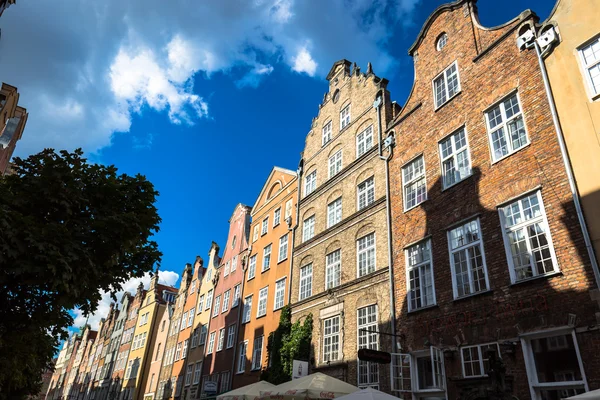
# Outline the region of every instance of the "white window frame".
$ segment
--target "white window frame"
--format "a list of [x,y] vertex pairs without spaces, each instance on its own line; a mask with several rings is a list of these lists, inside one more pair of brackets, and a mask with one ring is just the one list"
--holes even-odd
[[203,294],[199,297],[198,304],[198,308],[197,306],[198,313],[201,313],[204,309],[204,305],[205,295]]
[[[453,226],[447,230],[447,236],[449,256],[451,266],[451,270],[453,289],[453,295],[454,299],[464,298],[488,292],[490,290],[489,279],[489,275],[487,269],[487,263],[485,254],[484,243],[480,220],[479,218],[475,218],[463,221],[459,224]],[[456,276],[456,268],[453,255],[455,252],[465,251],[469,248],[477,246],[479,244],[483,265],[483,270],[485,277],[485,288],[478,291],[474,291],[473,270],[471,263],[471,259],[468,257],[466,258],[468,271],[469,287],[470,293],[460,296],[458,294],[458,290]],[[452,250],[452,245],[451,232],[460,227],[464,226],[473,222],[474,221],[477,223],[479,235],[477,240],[464,245],[459,246]]]
[[[365,235],[361,237],[356,240],[356,244],[357,258],[356,257],[357,265],[357,277],[365,276],[377,270],[377,255],[376,240],[377,240],[375,232],[370,233]],[[361,275],[360,266],[360,258],[362,254],[366,254],[366,257],[368,257],[368,254],[373,249],[373,262],[374,266],[372,271],[368,271],[368,264],[367,269],[365,273]],[[360,244],[361,240],[365,239],[370,236],[373,235],[373,244],[368,246],[363,249],[360,249]],[[368,263],[368,258],[367,259],[367,265]]]
[[[187,367],[185,381],[185,386],[190,386],[192,381],[193,371],[194,366],[192,365],[188,365]],[[154,375],[153,376],[154,378]]]
[[250,280],[254,278],[255,277],[256,269],[256,262],[257,254],[253,254],[249,259],[248,276],[247,280]]
[[285,277],[278,279],[275,283],[275,287],[274,306],[273,311],[277,310],[281,308],[285,305],[285,295],[286,283],[287,277]]
[[356,136],[356,158],[358,158],[364,154],[370,149],[374,146],[373,125],[370,125],[362,131]]
[[293,199],[290,199],[286,201],[285,207],[285,211],[284,216],[286,219],[292,215]]
[[314,214],[304,220],[303,223],[303,242],[305,242],[311,239],[315,236],[315,229],[316,219],[315,214]]
[[256,242],[258,240],[259,234],[260,225],[258,224],[256,224],[253,229],[253,240],[251,241]]
[[600,54],[597,59],[593,61],[588,63],[585,58],[584,53],[586,49],[596,45],[600,46],[600,35],[596,35],[595,37],[587,41],[577,48],[579,62],[586,85],[586,91],[588,92],[589,96],[592,101],[598,99],[600,96],[600,82],[597,90],[595,87],[590,75],[591,69],[595,68],[600,69]]
[[351,122],[351,105],[349,102],[344,108],[340,110],[340,131],[341,131],[348,126]]
[[324,146],[332,140],[332,120],[330,120],[323,126],[322,131],[322,146]]
[[231,289],[230,289],[223,293],[223,301],[222,306],[221,313],[228,311],[229,307],[229,302],[231,294]]
[[272,249],[272,245],[271,243],[269,244],[263,248],[263,257],[262,262],[261,273],[266,271],[270,269],[271,257]]
[[[264,334],[255,338],[253,344],[253,352],[251,366],[251,370],[253,371],[262,369],[262,353],[263,353],[262,349],[264,345]],[[260,346],[256,345],[258,340],[260,342]]]
[[238,306],[241,294],[241,284],[239,284],[234,287],[234,295],[231,308]]
[[[522,104],[520,97],[520,93],[516,90],[514,90],[489,107],[484,112],[484,116],[486,128],[488,135],[489,144],[492,163],[495,163],[508,157],[520,150],[526,147],[531,143],[528,131]],[[508,128],[509,123],[519,118],[521,116],[526,141],[523,145],[517,148],[513,148],[512,142]],[[502,129],[503,131],[504,138],[506,142],[506,147],[508,152],[504,155],[497,157],[495,153],[492,134]],[[520,112],[513,114],[508,120],[506,116],[505,101],[513,96],[517,96],[516,97]],[[490,113],[497,107],[499,107],[502,122],[493,128],[490,127]]]
[[[339,361],[341,359],[342,347],[342,337],[341,333],[342,327],[342,318],[340,314],[336,314],[322,320],[323,333],[322,338],[322,361],[323,363]],[[337,337],[337,347],[336,356],[337,357],[333,358],[333,352],[334,338]],[[337,319],[337,332],[333,332],[333,320]],[[330,328],[331,332],[326,334],[327,328],[327,321],[332,321]],[[329,354],[326,350],[328,346],[331,347]],[[328,345],[327,340],[330,339],[330,343]]]
[[[541,400],[541,396],[539,392],[542,390],[555,390],[572,388],[574,389],[583,387],[584,391],[589,391],[586,375],[580,352],[576,332],[570,327],[564,327],[551,329],[545,331],[529,333],[521,335],[520,339],[524,356],[526,371],[529,383],[531,398],[537,400]],[[543,382],[539,382],[532,349],[531,340],[564,335],[571,335],[579,366],[582,378],[582,381]]]
[[215,305],[213,309],[213,312],[212,317],[217,317],[215,316],[219,315],[220,309],[220,305],[221,295],[219,295],[215,297]]
[[279,225],[281,221],[281,206],[274,211],[273,218],[273,227],[275,227]]
[[202,361],[200,361],[195,363],[194,370],[193,385],[198,384],[200,381],[202,369]]
[[[438,145],[440,161],[440,169],[442,177],[442,185],[443,189],[447,189],[463,181],[472,175],[472,167],[469,143],[466,127],[463,126],[441,140],[439,141]],[[462,177],[458,166],[458,155],[465,152],[468,163],[468,172]],[[451,183],[448,183],[445,168],[445,163],[452,162],[454,169],[454,177],[455,181]],[[442,144],[447,141],[450,142],[451,153],[444,157],[442,149]],[[463,133],[465,142],[464,146],[457,149],[457,142],[456,138],[461,132]]]
[[222,351],[224,346],[225,340],[225,335],[226,331],[224,327],[219,330],[219,334],[217,348],[217,352]]
[[228,261],[225,263],[223,275],[226,276],[228,276],[230,271],[230,261]]
[[341,249],[336,249],[325,256],[326,260],[325,279],[325,290],[332,289],[340,285],[341,285],[341,276],[342,266],[341,253]]
[[212,307],[212,302],[214,293],[213,289],[210,289],[207,293],[205,308],[206,311]]
[[342,149],[340,149],[330,157],[329,156],[328,163],[328,179],[329,179],[336,175],[341,171],[343,163],[343,156]]
[[261,232],[261,236],[266,235],[268,232],[269,223],[269,218],[268,216],[264,218],[262,222]]
[[375,202],[375,177],[371,176],[363,181],[357,185],[357,210],[361,210],[368,207],[370,205]]
[[252,294],[250,295],[245,297],[243,303],[244,307],[242,317],[242,323],[246,323],[250,321],[251,320],[251,316],[252,302],[253,296]]
[[343,205],[342,200],[341,196],[329,203],[327,207],[327,228],[334,226],[342,220],[342,207]]
[[288,255],[288,233],[284,234],[286,235],[281,236],[279,240],[278,257],[278,263],[283,261],[287,259]]
[[198,346],[199,339],[200,335],[200,327],[196,327],[193,331],[192,335],[191,348],[194,348]]
[[[406,266],[406,279],[407,295],[408,311],[410,312],[433,306],[437,304],[435,285],[433,256],[431,239],[429,238],[409,246],[404,249]],[[423,300],[421,300],[421,306],[412,306],[414,289],[411,286],[410,272],[414,270],[418,270],[419,276],[419,291],[421,295],[421,299],[426,298],[423,294],[424,290],[423,291],[426,272],[424,270],[428,263],[429,264],[432,295],[432,303],[423,305]],[[411,264],[411,259],[410,255],[411,250],[418,246],[424,246],[428,252],[429,259],[418,261],[414,264]]]
[[407,353],[391,353],[390,373],[391,387],[392,392],[408,393],[412,393],[413,381],[412,371],[413,369],[412,363],[413,363],[411,354]]
[[[497,355],[501,358],[500,348],[498,342],[491,342],[489,343],[485,343],[474,345],[466,346],[462,346],[459,348],[461,360],[461,364],[462,372],[463,377],[467,379],[471,378],[484,377],[488,375],[485,373],[484,362],[484,356],[485,356],[483,348],[484,347],[496,346]],[[464,350],[470,350],[473,349],[477,350],[479,368],[481,373],[477,375],[473,374],[468,376],[466,374],[464,354]]]
[[236,324],[233,324],[229,326],[227,332],[227,339],[226,348],[228,349],[233,347],[235,340],[235,334]]
[[203,324],[202,326],[201,324],[200,331],[199,346],[205,345],[208,334],[208,324]]
[[304,197],[308,196],[310,194],[316,190],[317,184],[317,170],[313,170],[312,172],[306,175],[304,185]]
[[[438,109],[447,103],[461,92],[461,86],[459,68],[456,60],[449,65],[440,73],[432,79],[432,86],[434,106],[434,110]],[[448,87],[448,81],[449,77],[447,72],[454,66],[455,66],[457,83],[458,83],[456,90],[452,95],[449,94]],[[439,78],[443,79],[444,90],[444,94],[446,98],[442,103],[438,102],[436,90],[436,82]]]
[[[372,304],[358,308],[356,316],[357,326],[357,351],[364,347],[373,350],[379,350],[379,334],[370,331],[378,331],[378,324],[379,320],[378,315],[378,308],[377,304]],[[361,389],[371,388],[379,390],[380,378],[379,364],[365,361],[357,360],[357,386]],[[374,322],[368,322],[361,324],[360,322],[361,318],[360,316],[361,310],[366,310],[367,314],[370,310],[372,306],[374,308],[375,320]],[[360,371],[362,362],[366,364],[365,366],[369,372],[367,373],[368,378],[367,382],[361,382],[361,375]],[[368,343],[375,336],[375,342],[364,345],[361,344],[361,330],[366,328],[370,332],[363,332]],[[377,368],[377,382],[371,381],[371,368]]]
[[267,286],[260,289],[259,292],[257,309],[257,313],[256,318],[259,318],[266,315],[267,311],[268,291],[268,286]]
[[232,273],[237,269],[237,265],[238,257],[236,254],[232,259],[231,268],[231,273]]
[[240,341],[239,347],[236,372],[238,374],[244,373],[245,372],[246,360],[247,349],[249,341],[250,340],[246,340],[241,342]]
[[[560,271],[556,255],[548,220],[540,190],[526,193],[498,208],[502,231],[503,240],[510,273],[511,283],[517,283],[539,278],[557,273]],[[548,242],[548,249],[550,253],[553,267],[553,270],[542,274],[537,274],[536,268],[532,261],[535,257],[532,253],[530,237],[526,228],[536,223],[540,224],[545,230],[546,238]],[[509,232],[517,231],[522,229],[525,236],[525,241],[530,259],[530,265],[532,277],[517,279],[517,276],[508,235]],[[505,212],[506,208],[514,204],[518,205],[520,214],[524,214],[521,201],[535,195],[540,209],[541,215],[521,222],[510,227],[506,227],[506,219]]]
[[[406,212],[418,206],[428,200],[427,182],[426,173],[426,167],[424,155],[420,154],[402,166],[401,170],[402,178],[402,192],[404,212]],[[407,188],[411,187],[416,184],[414,191],[415,193],[415,203],[409,206],[407,203]],[[411,166],[418,161],[422,160],[423,169],[421,174],[417,174],[414,167]],[[419,198],[418,194],[421,180],[423,181],[422,187],[425,187],[424,197],[419,202],[418,198]],[[412,168],[414,176],[407,180],[405,172],[408,168]]]
[[209,342],[207,348],[207,354],[212,354],[214,350],[215,341],[216,331],[214,331],[210,333],[209,338]]
[[[304,299],[312,296],[312,284],[313,268],[312,263],[305,265],[300,268],[299,292],[299,301]],[[307,290],[303,290],[303,288],[308,288]],[[304,272],[308,270],[310,272]]]

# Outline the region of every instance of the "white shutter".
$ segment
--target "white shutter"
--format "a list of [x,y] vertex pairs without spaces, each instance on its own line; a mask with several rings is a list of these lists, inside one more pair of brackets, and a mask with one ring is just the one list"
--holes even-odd
[[390,374],[392,391],[401,392],[412,392],[411,370],[412,365],[410,353],[392,353],[391,356],[392,360],[390,366]]

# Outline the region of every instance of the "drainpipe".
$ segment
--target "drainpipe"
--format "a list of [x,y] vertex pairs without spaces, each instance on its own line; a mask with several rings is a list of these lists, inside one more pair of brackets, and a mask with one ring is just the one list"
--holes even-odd
[[377,97],[373,105],[377,112],[378,127],[377,125],[378,135],[379,159],[385,161],[386,206],[387,237],[388,253],[388,266],[390,313],[392,342],[392,348],[393,352],[397,352],[397,347],[396,332],[394,288],[393,271],[392,240],[391,217],[389,174],[389,165],[388,161],[392,154],[393,139],[388,142],[386,139],[386,148],[389,148],[389,152],[387,156],[382,156],[382,132],[381,111],[382,97],[386,95],[382,89],[382,94]]
[[[549,51],[554,40],[550,39],[546,49],[542,51],[535,36],[535,32],[532,31],[533,35],[530,36],[526,44],[526,48],[535,48],[536,54],[541,72],[547,97],[549,103],[553,121],[556,129],[558,140],[563,161],[567,175],[571,192],[584,239],[596,281],[597,286],[600,290],[600,273],[598,263],[593,249],[591,240],[583,214],[572,169],[570,163],[567,152],[563,134],[557,113],[553,95],[551,89],[543,57]],[[555,35],[554,28],[551,27],[552,35]]]
[[292,273],[293,269],[293,261],[295,238],[296,234],[299,224],[299,215],[301,187],[301,179],[303,172],[303,160],[301,160],[298,167],[297,172],[297,196],[296,207],[295,224],[293,228],[291,228],[292,233],[290,250],[289,277],[288,303],[291,304],[291,298],[293,275]]
[[[247,261],[249,261],[250,255],[252,248],[252,244],[251,242],[246,251],[247,255],[246,259],[242,258],[241,261],[241,267],[243,272],[241,285],[240,288],[240,298],[237,305],[238,309],[238,319],[234,342],[233,350],[233,354],[231,374],[231,381],[232,387],[234,379],[237,374],[236,364],[237,356],[237,347],[239,340],[239,333],[241,328],[244,308],[243,297],[243,290],[245,285],[246,279],[247,265]],[[234,293],[235,291],[235,285],[234,287]]]

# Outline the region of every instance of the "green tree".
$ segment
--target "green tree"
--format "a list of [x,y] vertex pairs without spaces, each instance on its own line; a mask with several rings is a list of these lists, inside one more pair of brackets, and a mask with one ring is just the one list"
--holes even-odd
[[293,325],[291,322],[291,310],[288,304],[282,310],[278,328],[270,334],[267,346],[267,350],[269,359],[269,368],[263,371],[261,379],[277,385],[291,380],[292,376],[293,360],[309,361],[311,350],[311,344],[313,324],[312,314],[310,314],[302,321],[296,321]]
[[48,149],[24,159],[16,158],[14,162],[14,174],[0,178],[0,307],[0,399],[19,398],[39,391],[42,370],[49,365],[60,340],[66,338],[66,328],[74,323],[69,311],[77,307],[87,314],[94,312],[101,297],[100,290],[116,293],[125,281],[133,277],[141,277],[160,261],[161,255],[155,242],[150,239],[159,228],[160,219],[154,204],[158,194],[151,183],[142,176],[118,175],[115,167],[88,163],[80,149],[70,152]]

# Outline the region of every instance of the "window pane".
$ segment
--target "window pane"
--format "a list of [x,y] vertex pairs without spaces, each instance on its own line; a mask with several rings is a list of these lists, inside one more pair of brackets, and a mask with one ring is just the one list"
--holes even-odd
[[536,370],[539,382],[553,382],[580,381],[582,378],[572,336],[571,334],[530,340]]

